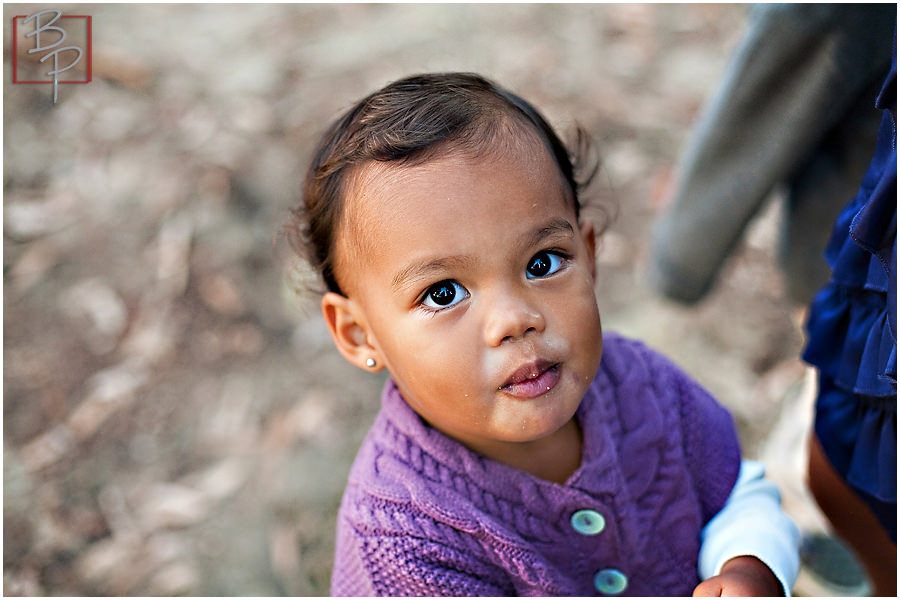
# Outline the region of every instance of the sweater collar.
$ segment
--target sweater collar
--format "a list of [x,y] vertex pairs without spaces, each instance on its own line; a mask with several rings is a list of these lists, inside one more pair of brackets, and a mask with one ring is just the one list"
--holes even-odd
[[613,481],[598,481],[597,476],[598,465],[604,473],[615,467],[614,453],[608,450],[611,443],[605,429],[598,424],[608,417],[609,401],[602,398],[603,394],[612,393],[608,378],[601,367],[578,408],[576,416],[582,429],[584,441],[580,466],[563,485],[540,479],[528,473],[484,457],[430,426],[406,403],[393,380],[389,378],[385,383],[382,394],[382,414],[378,417],[385,421],[385,433],[395,438],[390,445],[415,463],[421,455],[448,469],[451,473],[464,475],[483,484],[487,491],[503,496],[554,496],[571,489],[583,489],[591,494],[614,491]]

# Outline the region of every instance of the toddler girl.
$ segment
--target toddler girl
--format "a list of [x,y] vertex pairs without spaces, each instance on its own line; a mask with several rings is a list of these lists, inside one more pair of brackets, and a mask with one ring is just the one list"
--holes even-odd
[[780,511],[778,492],[762,478],[761,466],[742,461],[732,421],[708,394],[670,362],[639,343],[602,331],[595,295],[594,229],[580,214],[578,163],[533,106],[475,74],[418,75],[394,83],[358,102],[327,130],[308,169],[302,201],[289,228],[294,244],[320,272],[326,288],[321,307],[339,352],[352,364],[370,371],[389,370],[380,412],[354,463],[339,513],[332,590],[333,595],[709,595],[780,595],[789,592],[797,569],[795,528]]

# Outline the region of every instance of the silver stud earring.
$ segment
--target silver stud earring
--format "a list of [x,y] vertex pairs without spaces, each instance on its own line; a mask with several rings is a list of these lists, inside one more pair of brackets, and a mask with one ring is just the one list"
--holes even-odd
[[366,361],[366,366],[369,368],[374,368],[376,364],[376,362],[374,358],[368,358]]

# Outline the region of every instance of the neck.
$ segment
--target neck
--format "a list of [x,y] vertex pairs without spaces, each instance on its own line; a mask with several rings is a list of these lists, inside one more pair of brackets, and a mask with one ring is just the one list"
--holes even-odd
[[491,448],[474,448],[475,450],[496,461],[529,473],[541,479],[561,484],[565,483],[581,465],[583,440],[581,428],[574,416],[567,424],[549,436],[532,442],[506,443]]

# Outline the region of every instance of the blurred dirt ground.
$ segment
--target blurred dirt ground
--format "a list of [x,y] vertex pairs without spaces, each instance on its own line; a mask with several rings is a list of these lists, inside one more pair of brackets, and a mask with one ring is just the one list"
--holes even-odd
[[[740,5],[416,5],[56,5],[64,14],[92,16],[93,81],[86,85],[61,85],[55,106],[49,86],[11,84],[11,19],[47,6],[5,4],[4,9],[4,198],[3,217],[4,521],[4,592],[8,595],[327,595],[332,558],[334,517],[351,460],[375,412],[382,379],[356,370],[339,358],[320,319],[314,298],[296,296],[284,277],[287,255],[276,234],[296,196],[309,149],[326,124],[353,100],[398,77],[421,71],[470,70],[490,76],[535,103],[564,132],[577,120],[594,134],[605,167],[595,191],[601,201],[617,205],[617,217],[601,245],[599,297],[605,327],[643,338],[672,356],[734,411],[748,455],[765,457],[788,488],[800,486],[792,465],[809,411],[800,391],[805,369],[796,358],[802,338],[774,259],[777,205],[755,223],[709,299],[696,308],[678,308],[656,297],[643,280],[650,228],[689,130],[741,33],[747,8]],[[819,523],[801,493],[787,490],[788,509],[806,527]]]

